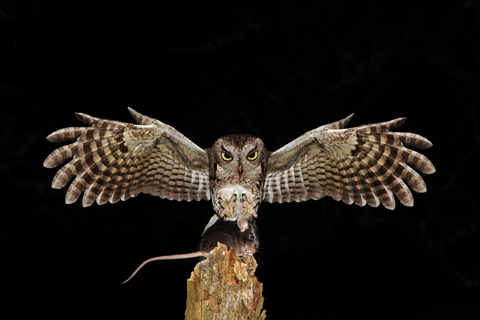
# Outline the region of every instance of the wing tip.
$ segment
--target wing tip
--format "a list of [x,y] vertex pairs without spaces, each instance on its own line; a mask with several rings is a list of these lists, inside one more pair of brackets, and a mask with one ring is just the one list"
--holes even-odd
[[55,132],[54,132],[50,134],[45,138],[50,142],[55,142]]
[[394,120],[395,122],[395,127],[396,127],[400,126],[404,124],[406,120],[406,117],[400,117]]
[[56,166],[53,161],[52,162],[50,158],[48,158],[43,162],[43,166],[46,168],[50,168],[48,169],[55,168]]
[[433,143],[429,140],[427,138],[423,137],[424,141],[423,141],[424,143],[420,146],[417,148],[423,149],[427,149],[432,147],[433,145]]
[[86,124],[93,125],[96,121],[100,120],[100,119],[89,115],[84,113],[79,112],[75,112],[75,117],[80,121]]
[[351,120],[354,115],[354,113],[351,113],[351,114],[344,118],[339,121],[340,125],[340,128],[344,128]]
[[[394,199],[389,199],[389,201],[381,202],[381,203],[386,209],[394,211],[396,207],[396,201]],[[392,197],[393,198],[393,194]]]
[[138,124],[145,124],[145,120],[146,116],[137,111],[130,107],[127,107],[127,108],[131,115]]

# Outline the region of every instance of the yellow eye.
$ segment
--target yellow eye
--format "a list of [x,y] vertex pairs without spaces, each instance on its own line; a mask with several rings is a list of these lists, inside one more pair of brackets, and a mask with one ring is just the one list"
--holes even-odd
[[256,151],[252,153],[247,156],[247,159],[251,161],[255,160],[255,158],[256,160],[258,156],[258,152]]
[[231,161],[233,158],[232,156],[224,152],[222,152],[221,155],[223,160],[227,161]]

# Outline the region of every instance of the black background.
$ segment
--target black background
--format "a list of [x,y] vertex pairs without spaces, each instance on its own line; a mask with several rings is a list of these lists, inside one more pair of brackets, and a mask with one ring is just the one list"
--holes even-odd
[[257,276],[263,284],[268,319],[360,319],[480,319],[480,261],[478,161],[479,127],[478,123],[480,46],[479,1],[368,1],[351,2],[333,1],[301,2],[283,1],[267,4],[256,4],[213,1],[177,2],[173,4],[101,1],[91,2],[0,2],[0,102],[1,106],[0,171],[3,203],[0,218],[0,318],[5,319],[47,318],[54,319],[182,319],[185,308],[186,281],[197,260],[159,262],[147,266],[127,285],[120,284],[146,257],[194,251],[201,233],[213,211],[209,202],[176,202],[145,195],[121,203],[83,208],[80,203],[64,204],[65,190],[53,190],[49,187],[56,170],[45,169],[41,163],[57,146],[44,139],[49,133],[64,127],[81,125],[73,115],[78,111],[104,118],[132,122],[127,106],[175,127],[202,148],[210,147],[218,137],[231,133],[251,133],[262,138],[268,149],[273,151],[311,129],[356,113],[349,126],[407,117],[406,124],[396,130],[419,133],[434,142],[432,149],[421,151],[436,165],[437,173],[425,177],[429,192],[415,195],[415,207],[407,208],[398,203],[396,210],[350,206],[330,199],[288,204],[262,204],[258,220],[262,240]]

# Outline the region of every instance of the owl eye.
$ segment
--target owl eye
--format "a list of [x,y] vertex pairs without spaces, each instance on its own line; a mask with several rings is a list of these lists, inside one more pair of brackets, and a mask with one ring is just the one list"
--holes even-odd
[[227,161],[231,161],[233,158],[232,156],[224,152],[222,152],[221,155],[223,160]]
[[252,153],[247,156],[247,159],[251,161],[255,160],[255,158],[256,160],[258,156],[258,152],[256,151]]

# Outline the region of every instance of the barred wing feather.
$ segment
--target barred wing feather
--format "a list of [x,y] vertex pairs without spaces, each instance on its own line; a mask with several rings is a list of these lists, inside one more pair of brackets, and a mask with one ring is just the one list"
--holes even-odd
[[385,122],[344,129],[353,115],[328,125],[323,126],[308,132],[271,154],[268,161],[266,181],[264,187],[264,202],[280,202],[303,201],[311,199],[318,199],[329,196],[338,201],[341,200],[348,204],[354,203],[360,206],[368,205],[377,207],[380,203],[388,209],[395,209],[394,195],[404,206],[413,206],[413,197],[409,187],[416,192],[426,192],[426,186],[424,180],[413,168],[425,174],[435,173],[434,165],[423,155],[405,146],[410,146],[422,149],[432,147],[431,142],[418,134],[389,131],[404,123],[405,117]]
[[56,174],[51,187],[58,189],[62,188],[75,176],[74,180],[69,186],[66,196],[66,204],[75,203],[83,192],[83,206],[90,206],[95,200],[98,204],[111,203],[137,196],[141,192],[150,194],[173,200],[197,200],[210,199],[210,191],[208,177],[208,158],[205,151],[197,146],[175,129],[157,120],[143,115],[130,108],[128,109],[139,125],[97,118],[81,113],[76,114],[77,118],[92,127],[73,127],[61,129],[50,134],[47,139],[52,142],[61,142],[77,139],[74,143],[58,148],[48,156],[44,163],[46,168],[53,168],[69,160]]

